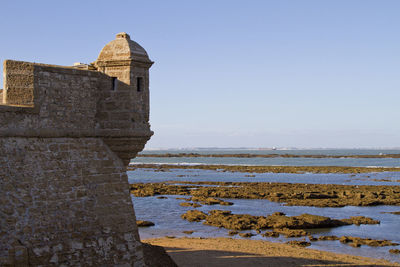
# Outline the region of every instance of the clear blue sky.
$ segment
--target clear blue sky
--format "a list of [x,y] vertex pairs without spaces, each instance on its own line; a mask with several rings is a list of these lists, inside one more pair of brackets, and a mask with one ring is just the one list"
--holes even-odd
[[146,147],[272,147],[400,147],[400,1],[376,0],[287,1],[283,0],[267,1],[246,0],[151,1],[31,1],[1,0],[0,60],[11,59],[72,66],[74,62],[93,62],[102,48],[118,32],[125,31],[145,48],[155,63],[151,69],[151,124],[155,134]]

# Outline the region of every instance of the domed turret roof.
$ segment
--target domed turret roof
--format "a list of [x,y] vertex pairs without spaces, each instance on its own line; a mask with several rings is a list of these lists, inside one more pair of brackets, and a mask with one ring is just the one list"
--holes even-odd
[[127,33],[123,32],[116,35],[116,39],[108,43],[101,51],[98,57],[97,61],[109,61],[128,60],[132,60],[146,62],[152,62],[149,58],[147,53],[144,48],[134,41],[130,39],[130,37]]

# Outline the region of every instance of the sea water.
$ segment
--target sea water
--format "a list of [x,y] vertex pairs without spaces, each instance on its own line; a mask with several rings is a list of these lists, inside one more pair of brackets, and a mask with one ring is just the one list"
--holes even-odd
[[[215,209],[229,210],[237,214],[261,215],[266,216],[275,212],[283,212],[289,216],[299,215],[305,213],[331,217],[337,219],[348,218],[352,216],[367,216],[381,221],[380,225],[354,225],[323,229],[314,229],[309,231],[316,237],[320,235],[355,236],[364,238],[387,239],[400,244],[400,216],[383,212],[400,211],[400,206],[383,206],[361,207],[348,206],[339,208],[327,208],[296,206],[286,206],[282,203],[253,199],[223,199],[234,203],[233,207],[216,205],[210,206],[204,205],[196,209],[206,212]],[[388,172],[353,174],[314,174],[256,173],[254,177],[248,177],[249,173],[227,172],[193,169],[173,169],[163,172],[151,169],[138,169],[134,171],[128,171],[129,183],[141,183],[169,181],[192,181],[270,182],[363,185],[400,185],[400,172]],[[189,222],[180,218],[180,215],[191,209],[190,207],[183,207],[178,204],[183,201],[175,199],[182,196],[166,195],[167,199],[158,199],[157,196],[151,197],[132,197],[136,214],[138,220],[148,220],[154,222],[155,226],[147,228],[140,228],[139,232],[142,239],[169,235],[178,237],[185,236],[181,231],[195,231],[190,237],[227,237],[229,230],[204,225],[200,222]],[[269,165],[270,160],[275,160],[276,165],[303,166],[383,166],[400,167],[400,159],[348,159],[338,159],[326,158],[320,159],[298,158],[178,158],[135,158],[131,163],[156,163],[185,164],[189,162],[193,164],[212,164],[247,165],[249,161],[253,160],[254,165]],[[355,248],[342,244],[338,241],[319,241],[311,243],[311,248],[323,250],[385,259],[400,262],[400,257],[389,253],[389,249],[400,249],[400,246],[382,247],[373,247],[363,246]],[[369,155],[382,153],[389,154],[398,154],[400,150],[320,150],[289,151],[285,150],[283,154],[310,154],[351,155],[360,154]],[[263,153],[267,154],[276,153],[282,153],[282,151],[214,151],[195,150],[191,151],[177,151],[177,153],[205,153],[210,154],[225,153]],[[265,238],[260,235],[256,235],[251,238],[277,242],[284,242],[300,238]],[[170,151],[155,151],[159,153],[175,153]]]
[[[278,166],[344,166],[367,167],[400,167],[400,158],[286,158],[282,157],[266,158],[256,158],[220,157],[137,157],[131,163],[160,164],[167,164],[210,165],[214,164],[227,165],[247,165]],[[373,150],[351,149],[342,149],[340,150],[159,150],[145,151],[140,154],[163,154],[168,153],[172,154],[185,153],[210,154],[239,154],[243,153],[254,154],[271,154],[318,155],[331,155],[335,156],[342,155],[368,155],[391,154],[399,154],[400,150],[390,149],[392,150]]]

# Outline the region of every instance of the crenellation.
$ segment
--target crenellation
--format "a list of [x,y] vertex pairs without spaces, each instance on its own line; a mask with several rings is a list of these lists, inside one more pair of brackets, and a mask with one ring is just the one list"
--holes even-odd
[[[145,51],[125,33],[120,33],[115,40],[106,45],[93,65],[77,64],[72,67],[33,63],[10,60],[4,61],[4,89],[0,91],[0,122],[0,266],[144,266],[143,255],[136,224],[136,220],[128,187],[126,168],[130,160],[142,149],[153,133],[148,122],[149,106],[148,70],[152,64]],[[144,79],[143,90],[139,93],[136,87],[136,79],[139,75]]]

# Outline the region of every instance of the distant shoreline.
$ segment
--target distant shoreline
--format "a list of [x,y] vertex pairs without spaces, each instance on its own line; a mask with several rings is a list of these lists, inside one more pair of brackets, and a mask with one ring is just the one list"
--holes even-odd
[[316,154],[310,155],[288,154],[252,154],[248,153],[228,154],[211,154],[189,153],[165,153],[159,154],[153,153],[151,154],[138,154],[137,157],[156,157],[160,158],[181,157],[186,157],[195,158],[199,157],[222,158],[230,157],[237,158],[400,158],[400,154],[388,154],[366,155],[320,155]]

